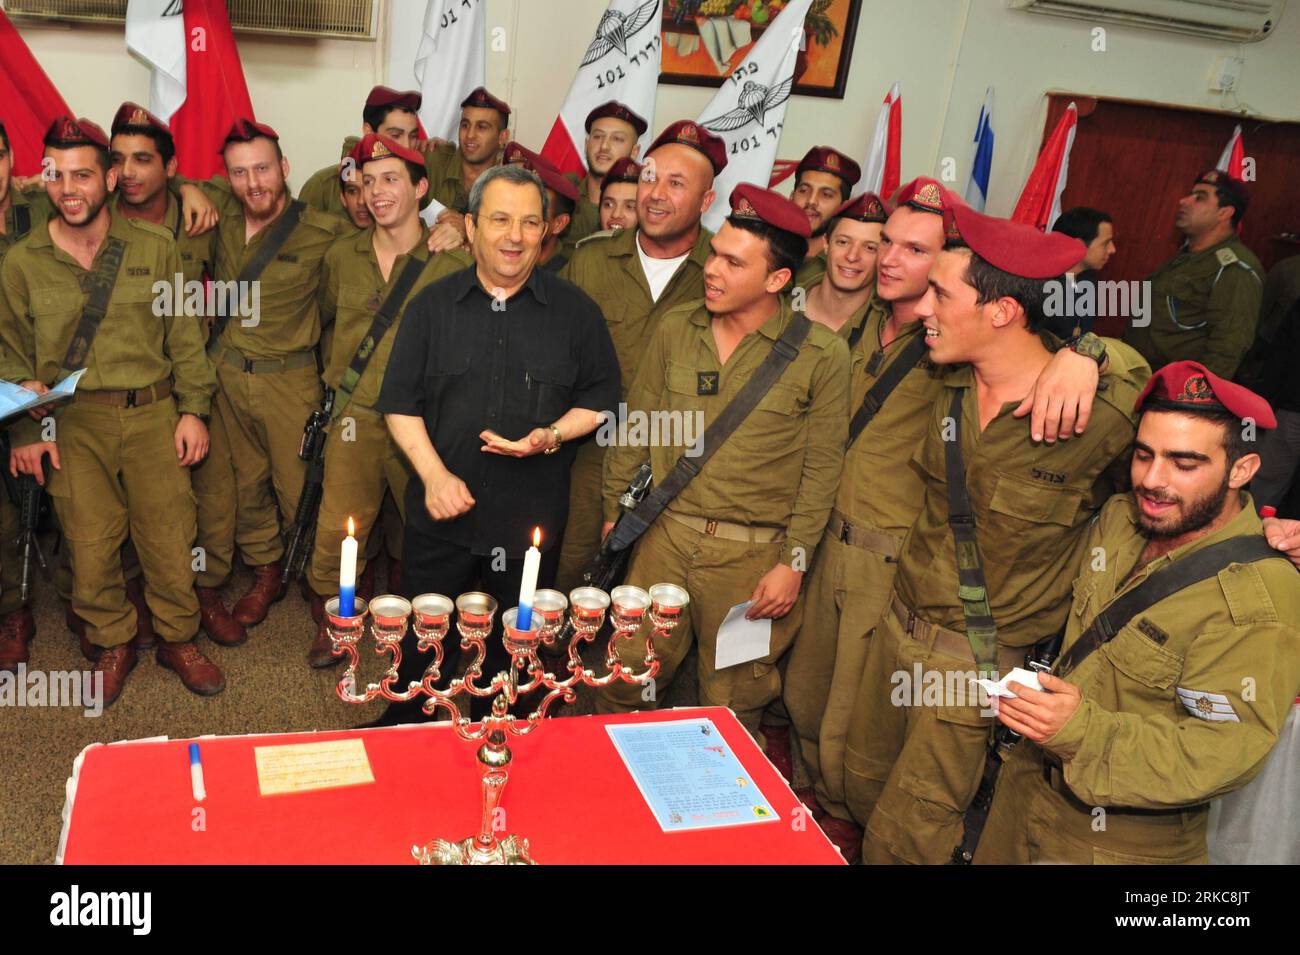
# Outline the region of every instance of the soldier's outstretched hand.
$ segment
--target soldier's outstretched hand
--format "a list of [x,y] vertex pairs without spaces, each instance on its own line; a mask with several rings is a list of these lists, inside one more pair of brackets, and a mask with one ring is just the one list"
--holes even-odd
[[1044,691],[1035,691],[1012,680],[1007,686],[1016,698],[998,697],[998,719],[1011,729],[1036,743],[1041,743],[1056,735],[1081,704],[1081,694],[1079,688],[1065,680],[1047,673],[1039,673],[1039,681]]
[[489,429],[481,432],[479,436],[484,443],[480,450],[483,452],[520,458],[543,453],[554,445],[553,433],[549,429],[537,428],[519,440],[510,440]]
[[52,466],[56,469],[61,469],[58,449],[55,442],[40,442],[12,449],[10,469],[13,476],[24,475],[33,476],[40,485],[44,486],[45,478],[42,461],[45,454],[49,454]]
[[751,597],[754,602],[746,613],[746,619],[753,620],[768,618],[779,619],[789,613],[798,597],[803,575],[786,564],[778,563],[759,580]]
[[198,464],[207,455],[209,448],[209,434],[206,426],[201,419],[192,414],[182,414],[174,431],[174,445],[180,465],[186,467]]

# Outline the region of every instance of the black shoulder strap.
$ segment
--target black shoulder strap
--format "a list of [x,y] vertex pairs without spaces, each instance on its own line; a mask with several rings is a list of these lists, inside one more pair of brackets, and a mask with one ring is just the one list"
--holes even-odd
[[109,236],[106,241],[95,268],[90,274],[88,292],[81,316],[68,347],[63,363],[63,368],[70,372],[83,368],[98,329],[104,318],[121,268],[126,248],[125,241],[115,236]]
[[[915,336],[904,348],[893,363],[888,367],[867,392],[860,407],[851,420],[846,448],[852,445],[856,439],[879,411],[888,397],[920,360],[926,349],[924,334]],[[860,332],[865,323],[855,333]]]
[[799,350],[811,327],[811,322],[802,314],[794,313],[789,324],[759,366],[734,397],[703,432],[701,453],[693,458],[683,453],[665,479],[651,490],[632,512],[624,514],[611,534],[610,546],[615,552],[631,545],[658,517],[666,507],[704,467],[710,459],[748,416],[798,355]]
[[392,286],[376,311],[370,326],[358,347],[336,390],[336,398],[332,415],[337,418],[348,403],[379,343],[392,325],[404,302],[427,262],[415,256],[409,256],[394,280]]
[[1262,535],[1249,535],[1231,538],[1206,547],[1187,557],[1175,561],[1153,573],[1140,584],[1114,600],[1095,617],[1090,625],[1058,659],[1056,673],[1063,675],[1074,669],[1095,650],[1112,639],[1129,621],[1161,601],[1181,590],[1212,577],[1234,563],[1245,564],[1273,558],[1285,559],[1284,555],[1271,546]]
[[986,580],[978,547],[975,519],[969,499],[961,450],[961,430],[962,408],[966,388],[955,389],[949,412],[953,425],[952,439],[945,441],[945,461],[949,503],[949,523],[954,539],[958,572],[958,596],[962,604],[967,634],[975,661],[980,671],[992,673],[997,670],[997,629],[990,609]]
[[864,317],[864,320],[855,328],[851,332],[848,338],[848,348],[851,353],[861,339],[870,320]]
[[14,205],[13,208],[15,226],[13,236],[15,240],[20,239],[30,232],[31,226],[31,212],[29,207],[25,205]]
[[[270,227],[261,244],[237,276],[237,289],[242,290],[250,283],[257,280],[296,227],[306,206],[301,201],[293,200],[279,220]],[[219,340],[230,320],[229,296],[219,297],[228,304],[214,320],[210,341],[214,343]]]

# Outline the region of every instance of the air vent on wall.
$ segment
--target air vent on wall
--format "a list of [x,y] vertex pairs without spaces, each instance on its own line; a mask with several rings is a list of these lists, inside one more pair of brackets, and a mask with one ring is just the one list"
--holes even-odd
[[[232,29],[237,32],[313,37],[375,40],[377,0],[227,0]],[[124,23],[127,0],[5,0],[4,9],[11,17],[42,20],[108,23]],[[175,0],[178,7],[184,0]]]
[[1277,26],[1287,0],[1009,0],[1010,8],[1057,16],[1207,37],[1235,42],[1252,42],[1262,40]]

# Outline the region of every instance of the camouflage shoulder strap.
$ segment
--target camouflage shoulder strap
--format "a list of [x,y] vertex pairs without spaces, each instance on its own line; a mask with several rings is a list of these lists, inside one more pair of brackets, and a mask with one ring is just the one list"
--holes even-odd
[[124,257],[127,242],[115,236],[109,236],[106,240],[94,270],[90,273],[87,296],[80,319],[68,347],[63,363],[63,369],[71,373],[83,368],[93,341],[100,325],[105,317]]
[[[261,244],[238,274],[236,287],[240,295],[247,285],[257,280],[296,227],[306,206],[301,201],[293,200],[280,218],[268,230]],[[231,317],[230,303],[227,295],[227,305],[214,319],[210,339],[214,345],[221,337]]]
[[967,636],[979,670],[985,674],[997,671],[997,632],[988,597],[987,585],[978,546],[975,519],[969,498],[961,452],[961,429],[962,407],[966,388],[955,389],[949,413],[954,423],[952,439],[945,442],[945,460],[949,510],[948,520],[954,539],[958,572],[958,596],[962,604]]
[[347,405],[379,343],[392,325],[406,298],[427,263],[415,256],[410,256],[396,276],[392,286],[376,311],[370,326],[358,347],[336,390],[336,398],[333,409],[333,416],[338,417]]

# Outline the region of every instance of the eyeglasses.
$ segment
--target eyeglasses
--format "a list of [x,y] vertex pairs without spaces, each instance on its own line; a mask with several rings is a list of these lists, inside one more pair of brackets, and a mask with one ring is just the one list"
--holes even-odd
[[539,234],[545,226],[544,220],[536,216],[527,216],[517,219],[502,213],[495,213],[486,217],[486,223],[491,230],[497,232],[510,231],[517,222],[523,234]]

